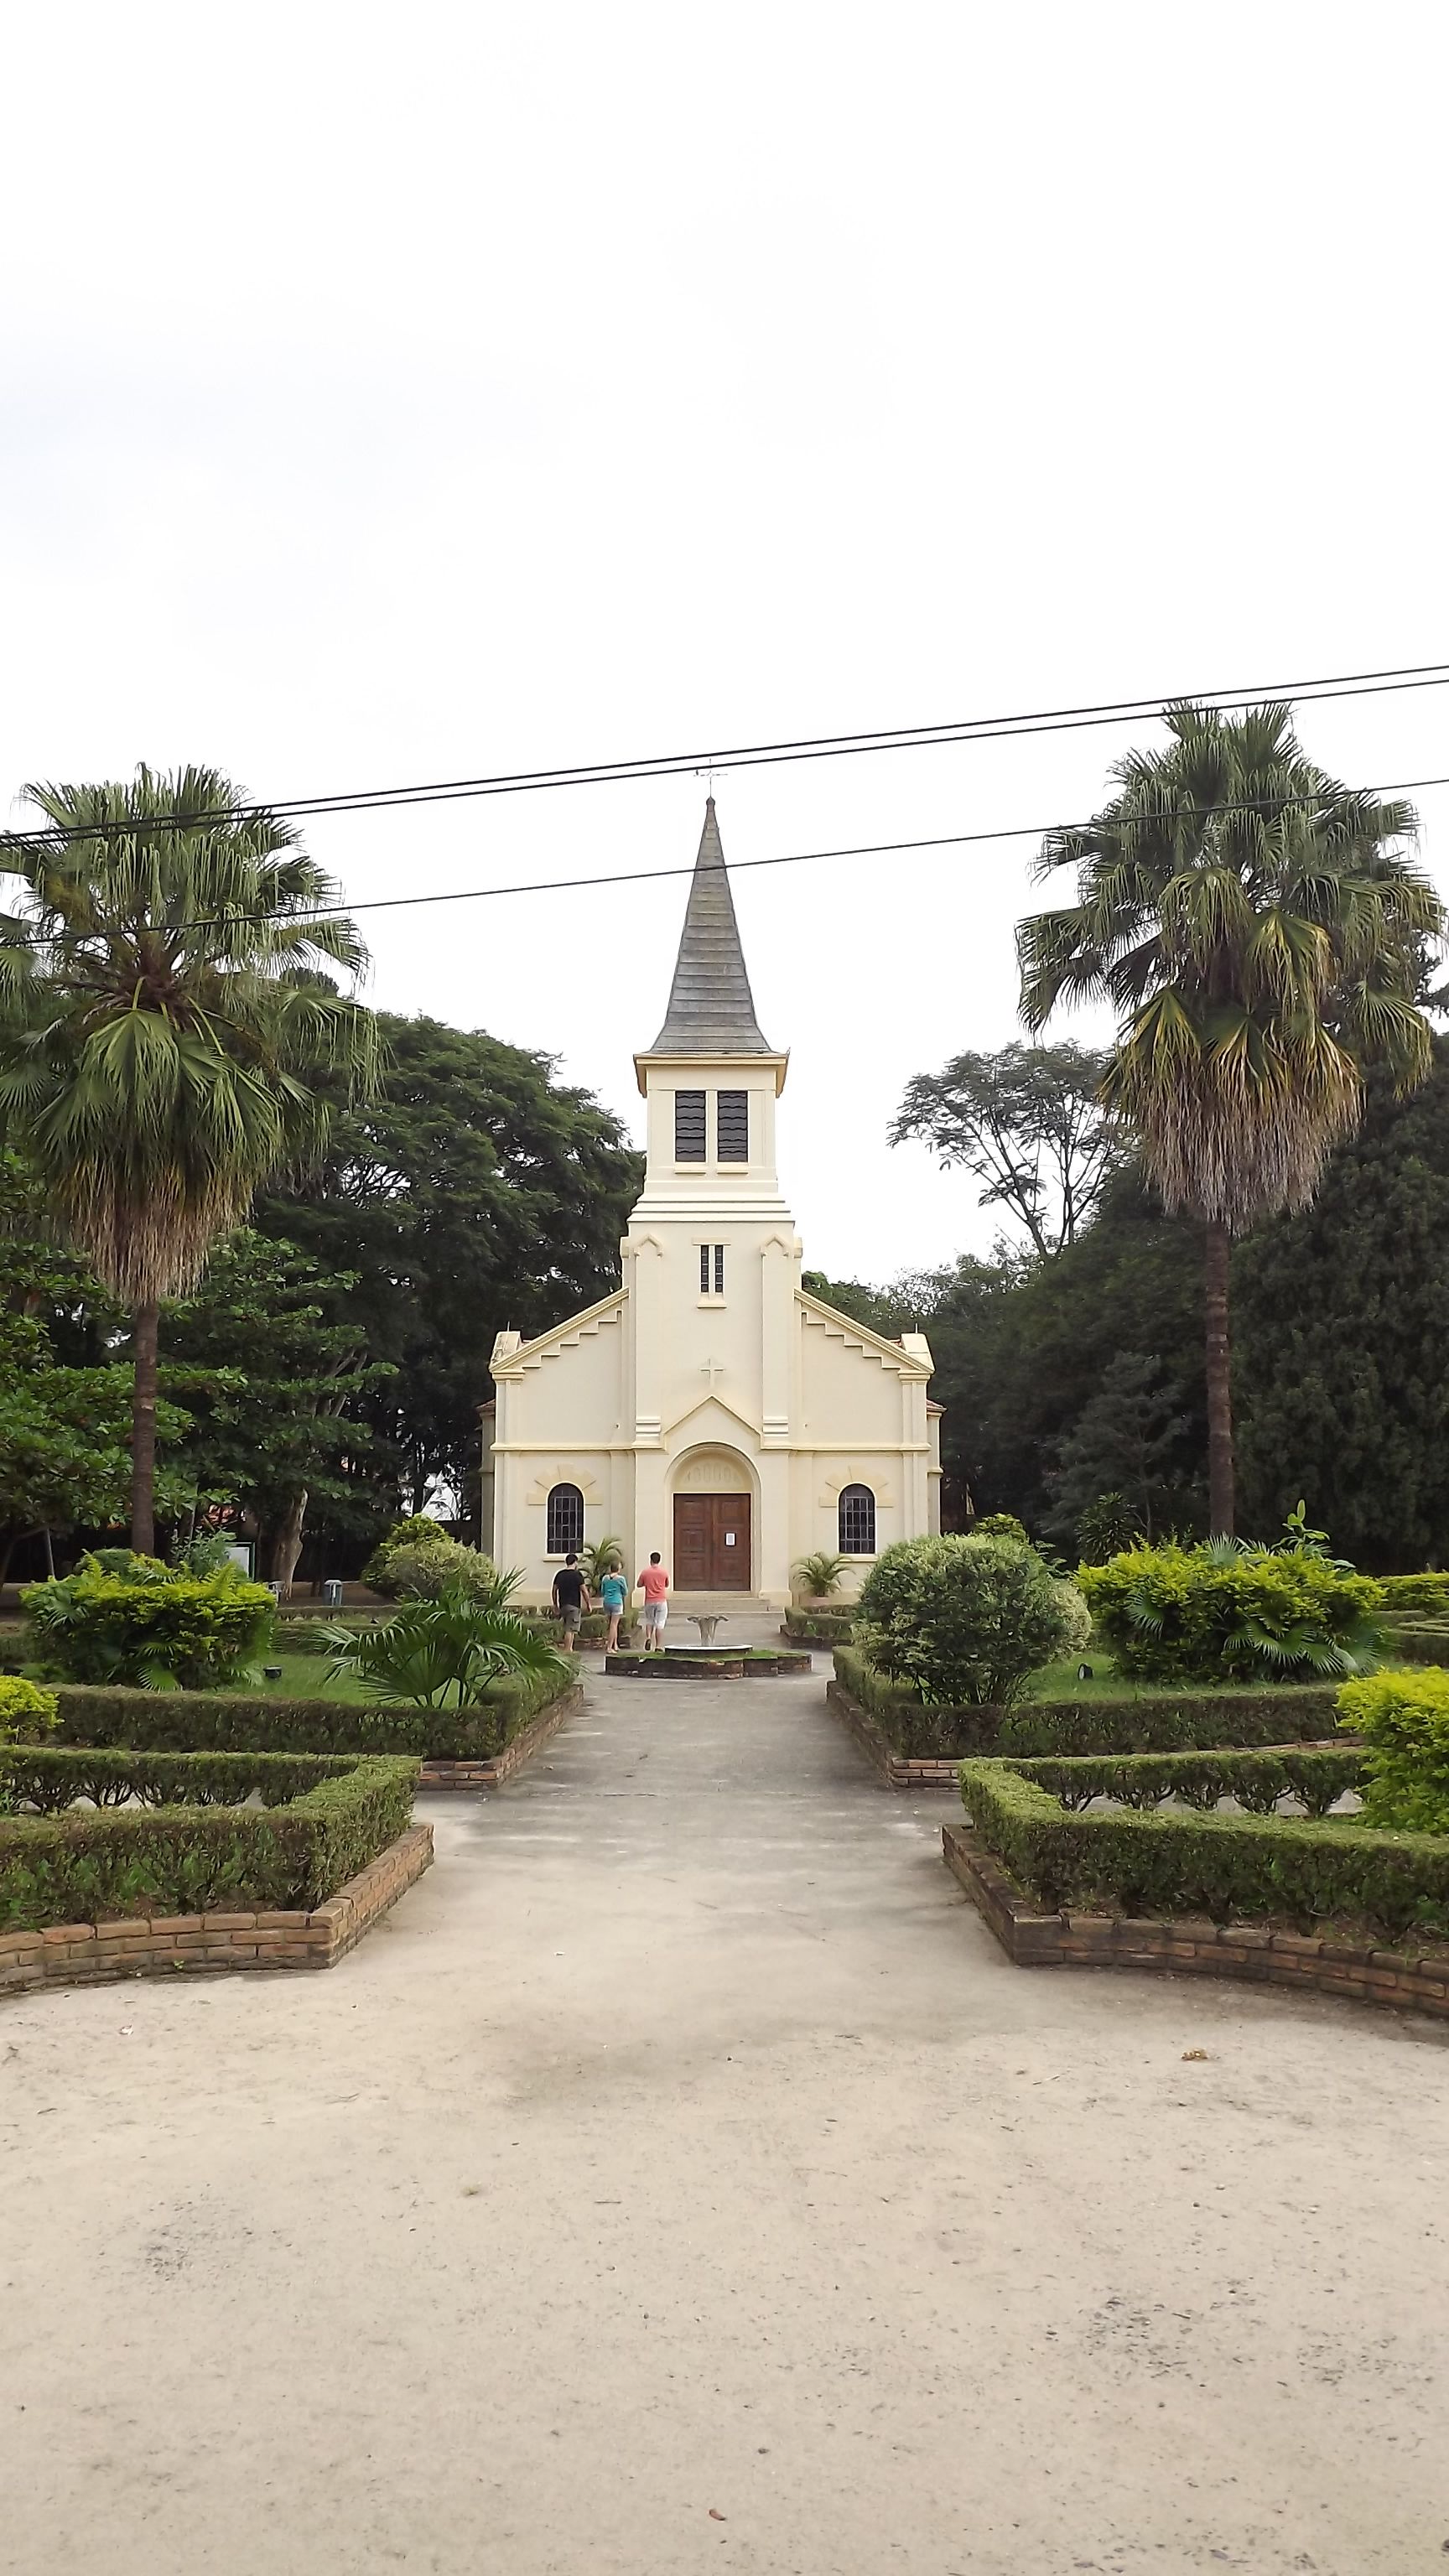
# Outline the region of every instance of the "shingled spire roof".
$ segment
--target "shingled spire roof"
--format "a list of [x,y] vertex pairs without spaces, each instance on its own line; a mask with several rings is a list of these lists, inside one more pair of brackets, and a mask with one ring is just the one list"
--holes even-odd
[[714,799],[710,795],[689,896],[665,1022],[649,1053],[679,1055],[767,1056],[774,1053],[758,1027],[716,817]]

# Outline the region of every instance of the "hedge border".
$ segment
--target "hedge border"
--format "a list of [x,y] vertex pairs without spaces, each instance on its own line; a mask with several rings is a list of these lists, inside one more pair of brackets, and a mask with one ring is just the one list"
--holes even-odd
[[123,1919],[100,1925],[75,1923],[38,1930],[0,1932],[0,1996],[63,1984],[90,1984],[140,1976],[294,1969],[329,1969],[336,1966],[433,1862],[432,1825],[412,1824],[328,1900],[312,1910]]
[[[1042,1910],[1118,1908],[1129,1919],[1182,1913],[1224,1924],[1236,1919],[1277,1923],[1302,1933],[1312,1924],[1365,1924],[1387,1940],[1449,1941],[1449,1836],[1384,1831],[1348,1821],[1321,1822],[1255,1814],[1108,1811],[1067,1812],[1036,1771],[1059,1777],[1069,1764],[1034,1765],[1007,1759],[967,1761],[960,1773],[962,1803],[979,1840]],[[1235,1758],[1228,1752],[1216,1757],[1219,1777],[1229,1789]],[[1245,1775],[1257,1756],[1240,1756]]]
[[992,1757],[1029,1758],[1261,1746],[1322,1739],[1335,1733],[1337,1684],[1181,1691],[1076,1701],[1021,1701],[1009,1707],[933,1708],[888,1684],[857,1648],[835,1648],[835,1677],[855,1704],[866,1711],[899,1759],[953,1765],[963,1759]]
[[1187,1917],[1135,1920],[1081,1913],[1043,1915],[976,1835],[953,1822],[942,1828],[943,1858],[1014,1965],[1025,1967],[1075,1966],[1205,1975],[1273,1985],[1449,2018],[1449,1948],[1373,1949],[1341,1940],[1243,1924],[1223,1926]]
[[91,1685],[57,1685],[58,1744],[117,1745],[153,1752],[260,1751],[301,1754],[410,1755],[431,1761],[492,1761],[548,1707],[576,1687],[573,1674],[531,1681],[500,1681],[477,1708],[443,1711],[393,1709],[358,1701],[249,1694],[103,1690]]
[[[309,1912],[324,1903],[409,1827],[419,1765],[414,1757],[360,1756],[314,1760],[312,1787],[296,1787],[306,1757],[288,1757],[273,1784],[293,1793],[262,1808],[192,1804],[110,1806],[0,1819],[0,1923],[6,1931],[42,1931],[56,1924],[261,1909]],[[79,1784],[95,1766],[94,1750],[18,1750],[5,1758],[11,1776],[72,1766]],[[207,1787],[217,1787],[217,1755],[173,1756],[161,1766],[182,1786],[188,1763]],[[106,1766],[114,1786],[129,1766],[141,1784],[155,1779],[155,1757],[140,1756],[131,1767],[122,1754]],[[265,1777],[266,1756],[221,1759],[237,1788],[243,1775]]]

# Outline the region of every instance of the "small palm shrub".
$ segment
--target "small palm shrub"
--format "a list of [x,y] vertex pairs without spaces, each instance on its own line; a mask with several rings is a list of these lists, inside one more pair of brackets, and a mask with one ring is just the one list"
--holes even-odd
[[943,1536],[898,1543],[877,1559],[862,1590],[856,1640],[878,1671],[911,1688],[928,1704],[953,1706],[1008,1705],[1019,1696],[1028,1675],[1064,1651],[1072,1626],[1060,1595],[1063,1589],[1030,1547],[1014,1537],[975,1534],[965,1537]]
[[1197,1547],[1138,1545],[1098,1567],[1082,1566],[1078,1577],[1097,1630],[1125,1675],[1164,1681],[1305,1681],[1317,1676],[1348,1676],[1370,1669],[1381,1649],[1381,1586],[1310,1550],[1292,1547],[1279,1551],[1210,1541]]
[[247,1679],[272,1638],[276,1610],[271,1592],[228,1565],[203,1576],[119,1549],[86,1556],[71,1576],[32,1585],[21,1594],[33,1658],[47,1676],[71,1682],[156,1689],[215,1689]]
[[615,1536],[606,1536],[585,1547],[581,1552],[580,1563],[587,1586],[591,1592],[597,1593],[605,1575],[613,1571],[622,1573],[624,1569],[624,1553],[623,1542]]
[[1362,1822],[1379,1827],[1449,1835],[1449,1671],[1426,1667],[1383,1671],[1347,1683],[1338,1694],[1339,1724],[1362,1738],[1367,1747],[1367,1777],[1362,1787]]
[[848,1561],[843,1555],[819,1551],[803,1557],[792,1566],[792,1578],[805,1599],[828,1600],[838,1592]]
[[493,1683],[510,1675],[528,1679],[567,1678],[574,1669],[532,1626],[500,1604],[490,1604],[458,1585],[431,1599],[405,1600],[391,1619],[364,1630],[333,1628],[325,1632],[332,1659],[329,1675],[356,1675],[380,1705],[441,1710],[471,1707],[484,1699]]

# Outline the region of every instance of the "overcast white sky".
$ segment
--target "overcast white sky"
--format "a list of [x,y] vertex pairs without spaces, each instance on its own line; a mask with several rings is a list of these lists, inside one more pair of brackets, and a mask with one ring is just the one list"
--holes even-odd
[[[11,14],[4,40],[0,812],[26,778],[124,775],[137,762],[214,761],[259,796],[341,788],[1431,661],[1449,655],[1444,498],[1444,14],[1421,5],[983,5],[483,6],[73,4]],[[879,1279],[990,1239],[968,1183],[883,1140],[909,1074],[1016,1033],[1012,925],[1033,898],[1020,845],[744,874],[735,891],[762,1027],[792,1054],[781,1163],[813,1265]],[[631,1056],[661,1021],[685,890],[675,882],[377,916],[372,997],[541,1048],[636,1123]],[[727,857],[1086,815],[1125,733],[904,754],[723,777],[717,791]],[[686,779],[315,825],[310,844],[355,898],[692,860],[704,786]],[[1449,710],[1440,691],[1304,711],[1308,748],[1365,785],[1449,771]],[[1429,861],[1449,865],[1449,800],[1421,798]]]

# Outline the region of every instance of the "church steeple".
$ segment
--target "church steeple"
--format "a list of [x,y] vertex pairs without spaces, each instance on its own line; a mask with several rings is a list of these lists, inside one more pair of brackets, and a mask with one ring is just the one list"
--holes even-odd
[[689,895],[665,1022],[649,1054],[672,1056],[771,1056],[774,1052],[758,1027],[719,832],[713,795],[707,798],[704,824]]

